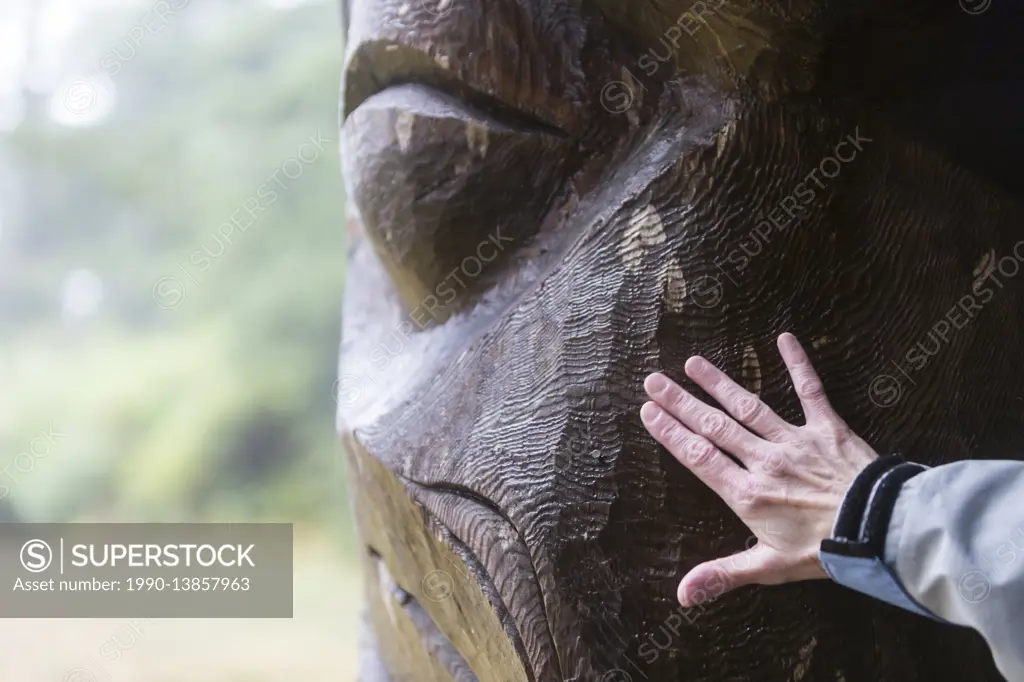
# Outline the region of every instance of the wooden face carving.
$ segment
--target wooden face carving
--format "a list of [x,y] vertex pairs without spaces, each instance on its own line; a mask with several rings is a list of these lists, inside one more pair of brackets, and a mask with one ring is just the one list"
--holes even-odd
[[651,439],[639,422],[643,377],[660,369],[693,390],[681,370],[687,357],[700,352],[757,393],[784,418],[798,421],[799,407],[773,344],[778,333],[792,330],[806,345],[838,412],[875,448],[931,464],[970,457],[1012,457],[1024,451],[1024,364],[1021,359],[1024,211],[1016,196],[977,168],[964,169],[947,147],[914,138],[885,115],[893,94],[924,76],[881,58],[905,50],[906,40],[944,35],[969,16],[959,9],[918,9],[915,1],[849,10],[826,1],[347,0],[343,152],[352,234],[338,398],[352,494],[368,572],[365,680],[639,682],[643,680],[999,680],[981,640],[821,582],[722,593],[723,583],[707,584],[708,605],[686,610],[675,602],[676,583],[696,563],[746,549],[752,534],[703,486]]

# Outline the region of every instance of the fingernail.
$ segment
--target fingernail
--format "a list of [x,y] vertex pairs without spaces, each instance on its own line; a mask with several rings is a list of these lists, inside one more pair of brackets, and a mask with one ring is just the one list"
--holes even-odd
[[655,373],[649,376],[645,383],[645,387],[648,393],[652,395],[663,392],[668,386],[666,379],[660,374]]
[[663,413],[659,407],[653,403],[647,401],[641,409],[640,414],[642,420],[645,425],[652,426],[657,423]]
[[688,361],[685,366],[689,374],[699,374],[705,371],[707,365],[703,358],[697,356],[693,356]]

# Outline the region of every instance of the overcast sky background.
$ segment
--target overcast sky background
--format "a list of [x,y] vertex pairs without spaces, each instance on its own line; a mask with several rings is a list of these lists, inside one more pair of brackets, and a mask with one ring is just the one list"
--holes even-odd
[[[23,93],[25,89],[52,98],[48,110],[54,122],[69,126],[91,125],[103,120],[116,106],[116,85],[106,78],[99,61],[106,52],[119,47],[124,51],[131,49],[127,41],[128,31],[148,18],[154,26],[153,12],[158,0],[0,0],[0,135],[17,127],[24,118]],[[96,103],[82,112],[70,111],[62,103],[70,88],[83,82],[94,84]],[[284,11],[306,4],[309,0],[258,0],[262,5]],[[212,31],[218,29],[216,8],[199,12],[193,6],[190,13],[194,21],[199,13]],[[108,25],[109,31],[96,31],[108,13],[119,25]],[[138,21],[123,27],[125,11],[138,13]],[[184,7],[190,0],[176,0],[171,6]],[[118,40],[118,31],[125,34]]]

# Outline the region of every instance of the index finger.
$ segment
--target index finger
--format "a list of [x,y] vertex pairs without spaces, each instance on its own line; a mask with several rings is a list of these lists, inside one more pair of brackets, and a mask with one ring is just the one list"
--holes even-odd
[[687,375],[702,388],[742,424],[766,439],[774,441],[791,429],[790,425],[773,412],[760,398],[739,385],[713,364],[701,357],[695,355],[686,362],[684,369]]
[[655,402],[647,402],[641,407],[640,415],[646,430],[681,463],[685,466],[735,510],[736,501],[749,486],[745,484],[749,480],[747,472],[705,438],[692,432]]

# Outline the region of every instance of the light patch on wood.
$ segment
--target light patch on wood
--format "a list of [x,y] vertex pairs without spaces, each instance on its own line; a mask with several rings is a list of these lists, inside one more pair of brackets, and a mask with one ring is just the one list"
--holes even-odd
[[631,217],[620,248],[620,254],[627,269],[634,273],[639,272],[642,268],[643,262],[651,248],[666,241],[663,223],[659,215],[652,205],[648,204],[635,212]]
[[793,682],[800,682],[806,675],[810,668],[813,652],[817,644],[816,638],[812,637],[810,641],[803,647],[799,651],[800,660],[798,662],[792,677]]
[[682,312],[688,291],[686,282],[683,274],[682,269],[677,260],[673,258],[667,267],[665,274],[665,299],[668,310],[672,312]]
[[690,16],[699,21],[691,34],[696,41],[706,46],[710,51],[719,55],[717,60],[726,64],[729,72],[741,75],[748,74],[759,60],[764,52],[775,47],[768,30],[742,14],[728,11],[732,8],[722,6],[711,13],[698,13],[689,12]]
[[818,349],[823,346],[832,342],[832,339],[827,335],[824,335],[817,337],[812,340],[812,346],[814,349]]
[[991,248],[981,256],[972,273],[974,277],[973,283],[974,289],[985,279],[989,277],[996,267],[996,252],[994,248]]
[[716,158],[720,159],[725,153],[725,151],[731,141],[736,129],[735,121],[730,121],[720,130],[716,136]]
[[[632,120],[636,115],[635,110],[640,107],[643,101],[643,93],[646,92],[646,87],[637,79],[633,75],[629,69],[624,66],[620,70],[621,76],[621,83],[625,84],[627,88],[627,92],[623,93],[628,99],[623,103],[627,104],[625,110],[633,115],[628,117]],[[620,105],[616,103],[615,107],[617,110]]]
[[489,144],[489,135],[488,130],[485,126],[472,122],[467,123],[465,132],[467,144],[472,153],[478,153],[481,158],[485,156],[487,152]]
[[360,52],[356,51],[351,53],[347,58],[348,59],[346,68],[350,71],[354,72],[361,68]]
[[396,609],[400,608],[394,596],[394,584],[392,579],[382,561],[376,561],[377,568],[378,588],[388,616],[394,626],[398,627],[399,619]]
[[745,386],[752,393],[759,395],[762,387],[761,378],[762,378],[760,364],[755,348],[751,345],[747,345],[744,349],[742,361],[742,375]]
[[440,54],[436,54],[434,57],[434,61],[442,68],[446,70],[450,69],[450,60],[448,55]]
[[410,6],[408,3],[404,3],[398,8],[397,13],[398,17],[403,17],[407,15],[410,10]]
[[407,152],[412,136],[415,118],[413,114],[405,110],[400,110],[397,115],[395,126],[395,134],[402,152]]

